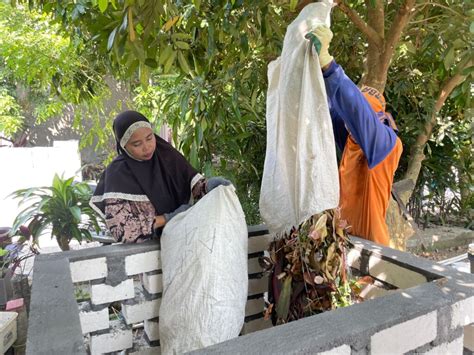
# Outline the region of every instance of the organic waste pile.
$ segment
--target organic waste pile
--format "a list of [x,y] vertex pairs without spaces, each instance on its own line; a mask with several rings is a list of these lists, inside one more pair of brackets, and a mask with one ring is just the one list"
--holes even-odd
[[271,317],[274,324],[281,324],[326,311],[350,305],[358,300],[359,288],[356,281],[348,277],[346,258],[349,248],[353,247],[348,234],[346,221],[342,220],[338,209],[332,209],[313,216],[297,228],[293,228],[290,232],[272,242],[269,249],[270,255],[261,258],[262,265],[272,273],[269,290],[269,298],[270,304],[267,309],[266,316]]

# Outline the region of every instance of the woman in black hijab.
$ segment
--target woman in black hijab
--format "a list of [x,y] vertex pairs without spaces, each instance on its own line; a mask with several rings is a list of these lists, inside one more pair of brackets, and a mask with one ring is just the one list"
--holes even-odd
[[162,228],[174,215],[187,209],[192,201],[199,198],[213,188],[222,184],[227,186],[230,182],[220,177],[210,178],[208,181],[191,166],[181,154],[168,143],[154,134],[151,124],[146,117],[135,111],[125,111],[117,116],[114,121],[113,126],[118,155],[106,169],[101,177],[90,203],[93,209],[103,216],[112,235],[117,242],[139,242],[152,238],[156,229],[160,235]]

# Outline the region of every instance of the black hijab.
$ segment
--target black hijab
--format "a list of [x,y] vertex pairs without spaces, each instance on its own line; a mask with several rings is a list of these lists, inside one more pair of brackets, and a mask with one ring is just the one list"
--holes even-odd
[[115,198],[133,201],[150,201],[153,205],[157,215],[172,212],[181,205],[189,202],[191,194],[191,181],[198,173],[176,149],[164,140],[156,135],[156,147],[153,157],[146,161],[139,161],[130,156],[124,147],[130,137],[137,128],[144,127],[151,127],[150,123],[146,117],[135,111],[126,111],[119,114],[114,120],[113,127],[118,155],[106,169],[102,175],[91,200],[92,207],[103,215],[105,214],[105,200],[109,198]]

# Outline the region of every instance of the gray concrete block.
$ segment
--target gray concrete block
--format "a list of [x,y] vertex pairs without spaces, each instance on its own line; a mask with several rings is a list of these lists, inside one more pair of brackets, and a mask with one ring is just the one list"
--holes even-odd
[[371,354],[375,355],[396,354],[401,354],[419,347],[430,342],[436,338],[437,328],[437,312],[435,311],[415,318],[411,319],[375,333],[371,338]]

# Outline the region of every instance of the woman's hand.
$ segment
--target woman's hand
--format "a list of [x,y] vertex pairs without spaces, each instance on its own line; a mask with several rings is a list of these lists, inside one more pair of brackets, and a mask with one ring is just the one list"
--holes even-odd
[[159,215],[155,217],[154,225],[154,229],[157,229],[162,227],[166,224],[166,220],[164,216],[165,215]]
[[165,220],[165,224],[169,221],[175,216],[180,213],[185,211],[191,207],[191,205],[187,204],[183,204],[174,211],[170,213],[165,213],[163,216]]
[[232,184],[230,181],[220,176],[216,177],[212,177],[207,180],[205,189],[206,191],[206,193],[208,193],[215,188],[221,185],[226,186],[228,186]]

